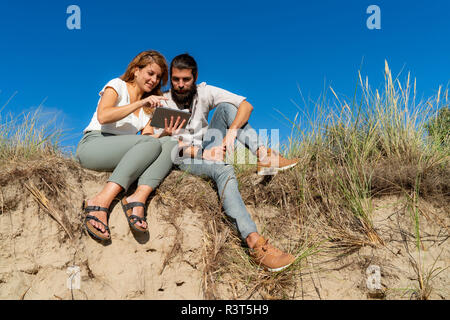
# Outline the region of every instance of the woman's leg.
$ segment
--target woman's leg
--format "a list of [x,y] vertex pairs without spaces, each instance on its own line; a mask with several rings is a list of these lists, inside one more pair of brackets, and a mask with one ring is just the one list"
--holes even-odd
[[167,136],[158,139],[161,145],[161,152],[151,165],[141,174],[138,181],[138,185],[147,185],[151,187],[155,190],[172,169],[173,163],[172,155],[172,151],[177,150],[178,143],[177,140],[173,139],[169,136]]
[[[86,200],[88,205],[99,206],[108,208],[116,196],[123,190],[127,190],[132,183],[138,178],[159,155],[161,151],[161,146],[158,140],[150,136],[126,135],[120,136],[105,134],[98,132],[91,132],[84,136],[77,149],[77,157],[83,167],[94,170],[101,171],[113,171],[113,172],[104,188],[94,198]],[[107,223],[107,213],[102,211],[89,213],[96,217],[105,224]],[[93,226],[100,230],[107,235],[103,225],[93,220],[90,220]],[[141,187],[138,191],[150,194],[151,190],[141,190],[146,187]]]
[[[178,143],[176,140],[173,140],[168,136],[159,139],[161,146],[161,152],[154,162],[148,167],[140,177],[138,181],[138,187],[135,193],[126,198],[127,203],[138,202],[146,203],[149,196],[159,185],[172,169],[173,163],[171,156],[172,150],[177,147]],[[144,208],[139,206],[133,208],[133,215],[144,217]],[[135,224],[145,229],[147,228],[146,221],[138,222]]]

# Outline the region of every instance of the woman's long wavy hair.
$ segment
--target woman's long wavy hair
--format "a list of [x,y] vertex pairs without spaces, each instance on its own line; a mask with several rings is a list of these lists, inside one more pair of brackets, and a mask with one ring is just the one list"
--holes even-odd
[[[168,78],[168,66],[166,60],[162,54],[157,51],[153,50],[149,50],[140,53],[130,62],[124,74],[119,78],[126,82],[134,82],[134,73],[137,68],[141,69],[144,68],[150,64],[155,63],[161,68],[162,72],[160,81],[156,87],[152,91],[148,93],[144,93],[142,99],[147,97],[151,95],[162,95],[162,91],[161,88],[167,84]],[[144,107],[144,113],[151,114],[155,109]]]

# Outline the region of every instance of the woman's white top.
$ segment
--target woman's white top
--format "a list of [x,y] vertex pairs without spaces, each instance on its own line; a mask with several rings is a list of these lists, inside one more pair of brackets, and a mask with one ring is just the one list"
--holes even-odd
[[97,109],[93,116],[89,125],[85,128],[83,132],[98,130],[107,133],[119,135],[135,135],[145,127],[151,118],[151,115],[146,114],[142,108],[140,109],[139,118],[133,113],[122,119],[113,123],[103,124],[103,125],[99,123],[97,117],[98,105],[104,92],[107,87],[111,87],[117,92],[118,96],[115,107],[121,107],[130,104],[130,99],[127,87],[126,82],[119,78],[115,78],[107,83],[99,93],[100,97],[97,105]]

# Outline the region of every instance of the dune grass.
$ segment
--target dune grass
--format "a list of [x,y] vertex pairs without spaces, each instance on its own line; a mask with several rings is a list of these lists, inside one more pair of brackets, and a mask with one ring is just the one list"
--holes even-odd
[[[404,84],[398,79],[394,79],[386,61],[385,68],[385,82],[382,92],[370,88],[368,81],[358,74],[358,94],[349,102],[336,94],[333,88],[328,88],[333,100],[328,100],[325,93],[313,107],[312,117],[304,110],[311,110],[310,106],[298,107],[302,117],[296,116],[294,120],[289,119],[280,112],[292,127],[292,133],[288,143],[280,147],[285,156],[300,158],[300,164],[295,168],[274,177],[262,187],[253,185],[247,178],[252,169],[245,165],[235,164],[244,200],[257,206],[271,205],[280,209],[281,213],[263,228],[276,239],[285,238],[284,233],[297,232],[297,240],[291,242],[291,251],[301,257],[301,252],[317,252],[350,253],[364,246],[378,247],[386,245],[373,224],[373,199],[382,195],[414,195],[407,200],[415,233],[416,249],[420,250],[420,235],[419,211],[414,203],[420,197],[443,201],[439,205],[448,205],[450,173],[449,167],[450,143],[448,134],[439,118],[446,120],[447,114],[438,115],[449,108],[448,89],[439,88],[436,95],[424,101],[416,101],[416,81],[412,82],[408,73]],[[432,268],[424,274],[423,267],[419,261],[414,264],[417,271],[419,284],[418,297],[425,299],[430,294],[429,279],[438,271]],[[293,268],[298,275],[304,265],[298,261]],[[314,233],[314,241],[307,237]],[[292,267],[285,272],[292,274]],[[308,124],[303,130],[305,118]],[[430,123],[436,130],[430,131]],[[308,251],[311,247],[319,250]]]
[[[398,79],[392,79],[392,74],[386,61],[384,91],[380,94],[378,90],[372,91],[366,79],[365,83],[359,73],[360,103],[356,103],[356,95],[351,104],[337,96],[334,90],[330,88],[335,100],[331,102],[321,98],[315,107],[316,118],[308,119],[310,131],[302,130],[301,123],[292,121],[292,134],[287,145],[283,146],[284,152],[287,156],[301,158],[301,165],[297,170],[302,172],[303,176],[308,175],[315,180],[315,186],[309,186],[310,198],[314,191],[329,204],[343,208],[354,216],[370,242],[374,244],[382,242],[372,227],[371,218],[372,211],[371,198],[377,193],[390,187],[391,191],[409,189],[426,182],[416,181],[416,176],[420,177],[447,168],[449,163],[450,147],[448,133],[443,137],[441,128],[439,138],[429,134],[428,126],[436,111],[449,108],[448,89],[444,93],[440,87],[437,95],[426,101],[416,101],[416,84],[411,83],[409,73],[403,86]],[[410,185],[389,176],[390,172],[404,166],[408,166],[414,169],[409,174]],[[443,176],[439,184],[448,185],[447,177]],[[416,191],[421,194],[422,189]],[[307,189],[303,187],[301,192]]]
[[9,100],[0,110],[0,163],[20,162],[21,161],[44,158],[51,155],[58,155],[62,156],[60,141],[63,134],[63,130],[59,128],[56,123],[56,117],[49,120],[42,120],[42,109],[40,106],[33,111],[23,112],[18,115],[14,115],[11,113],[4,112]]

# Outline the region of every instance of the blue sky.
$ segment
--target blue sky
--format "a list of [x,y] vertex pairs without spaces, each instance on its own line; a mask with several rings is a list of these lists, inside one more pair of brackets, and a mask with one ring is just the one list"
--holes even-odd
[[[188,52],[195,57],[199,65],[199,80],[245,96],[256,107],[249,122],[257,129],[280,129],[281,138],[286,139],[290,132],[290,126],[274,109],[279,110],[292,120],[298,111],[292,100],[304,108],[299,88],[305,98],[316,99],[330,84],[336,92],[349,97],[353,96],[358,71],[363,59],[362,74],[368,77],[372,87],[380,87],[383,81],[384,60],[387,59],[394,75],[403,70],[403,80],[409,71],[417,80],[418,97],[434,95],[440,85],[447,86],[450,79],[450,2],[446,0],[412,1],[399,0],[383,1],[376,0],[260,1],[231,0],[223,1],[154,1],[54,0],[26,1],[1,1],[0,9],[0,108],[14,95],[3,112],[19,113],[42,104],[45,112],[59,112],[59,122],[68,132],[63,144],[75,147],[95,111],[99,90],[111,79],[121,75],[132,58],[142,50],[155,49],[164,54],[168,61],[180,53]],[[381,8],[381,30],[370,30],[366,27],[367,7],[374,4]],[[81,30],[70,30],[66,27],[67,7],[73,4],[81,8]]]

